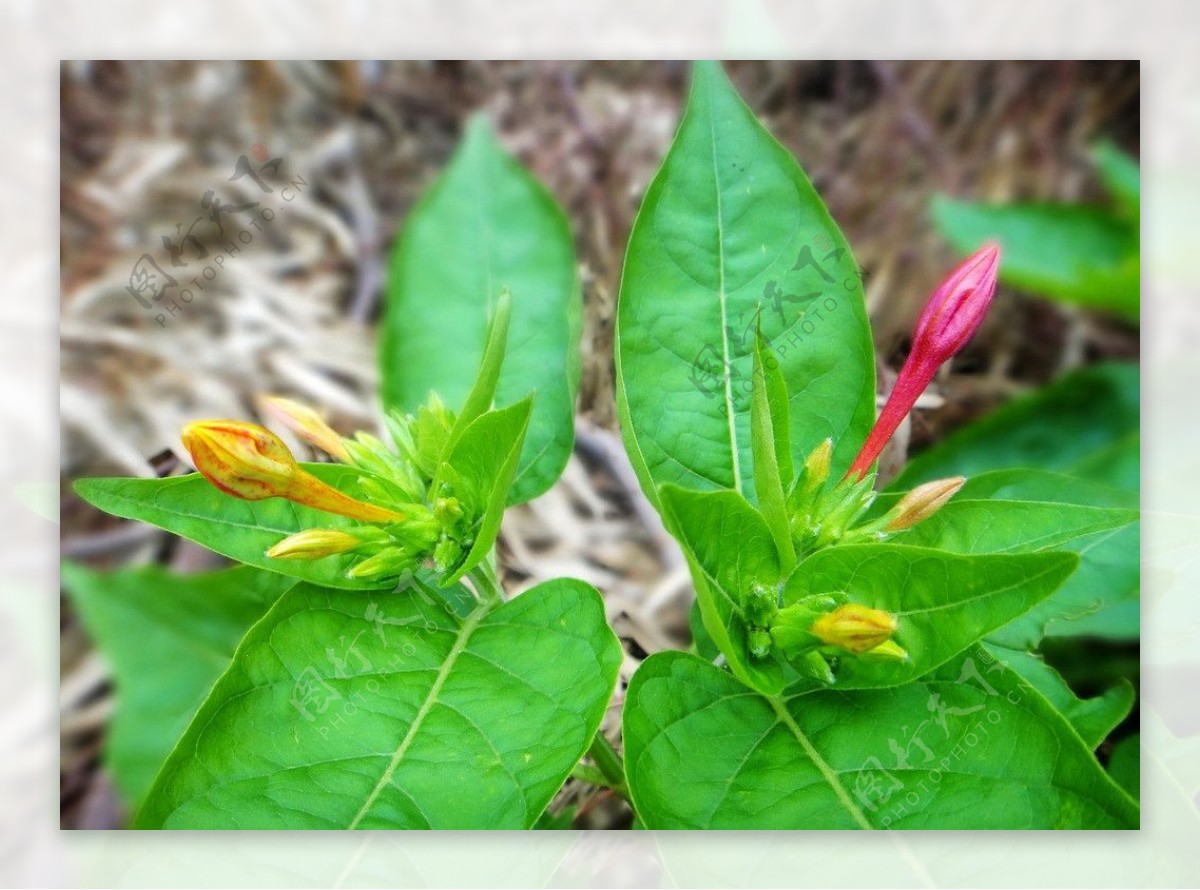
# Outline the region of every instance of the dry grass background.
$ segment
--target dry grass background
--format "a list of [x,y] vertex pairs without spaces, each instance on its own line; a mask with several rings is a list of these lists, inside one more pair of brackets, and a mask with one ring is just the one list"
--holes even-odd
[[[553,192],[573,220],[584,286],[585,318],[578,446],[562,480],[545,496],[507,515],[500,545],[511,591],[562,574],[590,580],[605,593],[609,617],[626,645],[625,679],[645,653],[685,644],[690,585],[679,556],[640,495],[620,443],[613,407],[612,326],[624,244],[641,196],[671,141],[687,82],[683,63],[429,62],[362,63],[68,62],[61,71],[62,477],[172,472],[181,423],[200,416],[253,417],[258,392],[284,392],[322,406],[343,431],[373,426],[377,408],[374,339],[389,243],[410,205],[446,162],[467,114],[484,109],[505,143]],[[848,63],[736,62],[727,67],[745,99],[808,171],[864,266],[883,391],[889,386],[920,303],[956,258],[928,222],[928,200],[937,190],[977,199],[1098,199],[1086,151],[1100,135],[1139,152],[1139,74],[1137,62]],[[1046,382],[1064,369],[1111,356],[1136,357],[1137,333],[1098,316],[1003,291],[983,331],[939,380],[891,460],[1020,391]],[[249,181],[227,182],[237,157],[259,143],[284,160],[284,172],[304,178],[303,195],[177,316],[160,325],[124,291],[133,262],[197,214],[200,196],[211,188],[230,200],[257,200]],[[66,827],[118,827],[123,817],[97,764],[113,700],[105,666],[64,601],[62,625],[62,815]],[[212,567],[216,557],[189,544],[102,515],[64,494],[63,554],[106,567],[162,560],[184,571]],[[579,827],[621,827],[629,815],[617,800],[570,781],[551,808],[580,805]],[[621,691],[604,726],[616,738]]]

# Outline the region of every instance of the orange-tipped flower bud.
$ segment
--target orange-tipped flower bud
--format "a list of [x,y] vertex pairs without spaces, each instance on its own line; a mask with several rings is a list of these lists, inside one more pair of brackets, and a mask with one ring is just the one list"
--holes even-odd
[[926,305],[915,327],[911,349],[885,405],[861,450],[846,475],[863,478],[909,411],[932,380],[939,367],[965,346],[982,322],[995,292],[1001,250],[997,244],[988,244],[960,264],[935,291]]
[[339,434],[329,426],[316,411],[298,402],[282,397],[264,397],[259,401],[262,411],[298,435],[301,439],[328,454],[336,460],[345,463],[349,462],[347,451]]
[[876,648],[890,639],[897,626],[896,618],[889,613],[857,604],[847,604],[821,616],[811,625],[811,633],[817,637],[826,645],[839,647],[855,654],[860,654]]
[[266,556],[270,558],[312,560],[348,552],[360,547],[364,542],[360,537],[347,531],[332,529],[310,529],[292,535],[282,540],[266,551]]
[[258,500],[278,496],[285,496],[300,469],[294,457],[280,439],[261,426],[225,420],[209,420],[189,424],[182,432],[182,442],[191,455],[196,469],[218,488],[228,494],[247,500]]
[[965,482],[965,477],[958,476],[924,483],[905,494],[889,513],[889,521],[885,527],[887,531],[892,532],[908,529],[933,515],[943,506],[961,489]]
[[191,423],[183,430],[182,439],[198,471],[224,493],[248,500],[259,500],[271,497],[280,497],[324,511],[369,522],[397,522],[405,519],[404,514],[357,500],[316,478],[301,467],[281,440],[262,426],[234,421],[216,420]]

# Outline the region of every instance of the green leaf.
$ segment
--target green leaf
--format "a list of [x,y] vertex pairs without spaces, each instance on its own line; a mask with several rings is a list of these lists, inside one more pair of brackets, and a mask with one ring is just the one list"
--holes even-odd
[[888,544],[864,544],[825,548],[802,562],[784,588],[784,605],[790,605],[809,595],[845,592],[849,601],[895,614],[899,625],[892,639],[910,654],[904,663],[846,656],[835,670],[839,689],[897,686],[922,676],[1048,597],[1075,569],[1079,558],[1070,552],[1014,555],[956,556],[929,549]]
[[505,290],[499,295],[493,316],[488,326],[483,358],[474,383],[458,413],[447,443],[447,451],[452,450],[467,426],[491,408],[494,400],[496,388],[506,352],[508,331],[511,315],[511,294]]
[[[1139,514],[1136,508],[1136,495],[1073,477],[1030,470],[1003,470],[983,474],[968,481],[955,497],[933,516],[897,537],[903,543],[968,554],[1037,552],[1065,548],[1081,556],[1080,569],[1050,597],[990,637],[1014,649],[1033,647],[1046,635],[1092,635],[1135,640],[1139,632]],[[900,496],[898,492],[882,494],[873,510],[884,510]]]
[[760,334],[756,334],[754,353],[751,416],[751,440],[755,486],[761,510],[774,538],[783,571],[788,572],[795,566],[796,558],[786,502],[786,490],[791,486],[793,471],[789,440],[790,417],[787,391],[778,361]]
[[164,767],[136,824],[143,828],[365,829],[433,828],[516,829],[532,827],[592,740],[614,687],[621,658],[620,645],[605,622],[603,605],[596,591],[582,582],[566,579],[544,583],[489,613],[481,607],[461,621],[435,600],[414,594],[370,596],[298,584],[250,632]]
[[[959,428],[933,447],[912,459],[903,471],[889,486],[889,490],[906,490],[922,482],[957,475],[972,477],[988,470],[1027,467],[1083,474],[1098,455],[1121,443],[1128,450],[1131,436],[1136,436],[1140,423],[1139,368],[1132,363],[1110,363],[1073,371],[1051,385],[1006,404],[973,423]],[[1124,473],[1116,479],[1105,476],[1086,476],[1094,481],[1127,482],[1137,489],[1137,474]],[[1128,452],[1119,460],[1128,465]]]
[[218,676],[227,668],[239,640],[295,580],[245,567],[194,575],[179,575],[151,566],[115,572],[94,572],[66,561],[62,565],[62,581],[87,630],[112,669],[118,703],[105,741],[104,758],[122,801],[132,811],[140,804],[158,771]]
[[1113,779],[1135,800],[1140,799],[1140,757],[1141,753],[1140,734],[1134,734],[1123,739],[1115,745],[1109,759],[1108,770]]
[[1099,176],[1105,187],[1126,217],[1136,223],[1140,218],[1140,169],[1136,159],[1117,148],[1112,142],[1105,140],[1096,145],[1092,150],[1091,154]]
[[[394,586],[394,580],[386,582],[350,579],[344,573],[360,557],[341,555],[317,560],[282,560],[265,557],[265,552],[285,537],[309,528],[352,528],[362,523],[278,498],[250,502],[223,493],[197,473],[161,479],[115,478],[89,478],[76,481],[75,490],[84,500],[112,515],[149,523],[190,540],[241,563],[325,586],[359,590]],[[358,480],[365,475],[362,471],[337,464],[303,464],[304,468],[323,481],[352,496],[369,500],[359,489]]]
[[791,389],[789,436],[793,455],[802,458],[827,436],[837,444],[835,467],[847,467],[875,417],[874,360],[858,269],[846,243],[815,190],[793,158],[757,121],[715,62],[697,63],[688,105],[669,154],[648,189],[631,233],[622,279],[616,327],[617,401],[626,446],[646,494],[654,503],[664,482],[698,490],[733,488],[753,497],[750,420],[752,350],[758,318]]
[[749,635],[752,625],[746,613],[746,597],[757,584],[775,590],[783,577],[773,537],[761,515],[737,491],[697,492],[665,484],[659,491],[666,526],[681,544],[690,566],[703,625],[719,650],[724,654],[733,673],[744,682],[771,695],[782,690],[789,674],[784,663],[775,656],[759,660],[750,655]]
[[715,661],[720,655],[720,651],[704,625],[698,599],[694,599],[688,609],[688,623],[692,639],[690,651],[709,662]]
[[1041,693],[1048,703],[1067,719],[1089,749],[1094,750],[1131,712],[1136,696],[1132,683],[1123,679],[1099,695],[1089,699],[1080,699],[1056,670],[1035,653],[1009,648],[989,642],[984,644],[988,651]]
[[684,653],[666,652],[654,654],[639,667],[628,688],[623,720],[627,772],[635,808],[648,829],[833,829],[850,828],[949,829],[1137,828],[1137,806],[1110,780],[1069,725],[1014,673],[978,652],[957,660],[937,675],[895,689],[847,691],[818,690],[783,698],[764,697],[703,660]]
[[1064,204],[979,204],[938,196],[933,201],[933,218],[939,229],[961,253],[969,253],[988,240],[1000,241],[1003,251],[999,279],[1008,285],[1066,302],[1114,311],[1136,322],[1139,316],[1140,290],[1140,249],[1137,229],[1104,209]]
[[[472,545],[466,558],[445,580],[445,584],[454,583],[483,560],[491,550],[499,530],[510,485],[516,472],[524,438],[530,422],[532,400],[528,398],[509,407],[484,414],[468,425],[449,454],[446,464],[463,490],[455,490],[471,512],[477,512],[481,517]],[[436,493],[444,477],[435,478],[432,490]]]
[[482,363],[488,313],[505,287],[512,292],[512,309],[507,354],[496,385],[495,402],[501,408],[538,393],[509,503],[523,502],[545,491],[561,473],[573,446],[575,399],[581,374],[579,352],[581,301],[573,241],[568,221],[551,196],[532,176],[498,146],[482,116],[470,123],[460,146],[443,174],[412,210],[392,253],[381,352],[384,402],[389,407],[414,411],[433,390],[450,405],[462,405]]

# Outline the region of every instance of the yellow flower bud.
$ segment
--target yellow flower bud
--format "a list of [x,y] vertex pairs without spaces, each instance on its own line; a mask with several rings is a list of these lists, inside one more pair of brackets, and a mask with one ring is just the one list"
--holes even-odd
[[281,440],[261,426],[233,421],[209,420],[189,424],[182,432],[182,442],[191,455],[196,469],[220,490],[239,498],[253,500],[285,495],[300,469],[295,459]]
[[811,625],[811,633],[817,637],[826,645],[839,647],[855,654],[860,654],[873,649],[888,641],[897,628],[896,617],[883,611],[856,604],[847,604],[821,616]]
[[190,423],[182,433],[183,443],[191,455],[197,470],[219,489],[230,495],[247,500],[259,500],[271,497],[280,497],[324,511],[369,522],[397,522],[405,519],[404,514],[357,500],[316,478],[301,467],[281,440],[268,430],[258,425],[223,420]]
[[898,645],[892,640],[888,640],[862,654],[862,658],[875,658],[894,661],[908,661],[908,652]]
[[933,515],[959,491],[966,481],[964,477],[959,476],[925,483],[909,491],[889,512],[890,519],[885,528],[890,532],[900,531],[911,527]]
[[348,455],[341,436],[327,424],[317,412],[307,406],[292,400],[280,397],[265,397],[260,400],[260,405],[264,413],[278,421],[309,444],[318,448],[337,460],[344,463],[348,462]]
[[346,531],[334,529],[310,529],[292,535],[282,540],[269,549],[265,555],[271,558],[312,560],[347,552],[355,549],[364,543],[358,536]]
[[810,492],[825,484],[830,472],[833,446],[832,438],[826,438],[808,455],[804,463],[805,475],[805,484]]

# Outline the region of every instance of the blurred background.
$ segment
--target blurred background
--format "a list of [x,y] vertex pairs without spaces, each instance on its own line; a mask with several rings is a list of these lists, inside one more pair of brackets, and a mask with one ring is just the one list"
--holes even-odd
[[[610,620],[627,647],[625,679],[649,652],[686,645],[690,583],[681,558],[645,503],[623,455],[613,402],[612,327],[624,246],[640,199],[672,138],[688,83],[686,63],[435,62],[66,62],[61,69],[61,276],[62,547],[64,556],[101,568],[158,561],[184,571],[215,567],[220,559],[190,544],[101,514],[74,498],[68,483],[79,476],[177,473],[180,426],[197,416],[254,418],[256,395],[275,391],[319,405],[342,432],[374,427],[377,408],[375,338],[390,244],[410,205],[443,168],[470,113],[484,110],[506,146],[553,192],[574,226],[584,292],[583,372],[576,453],[560,483],[544,496],[507,514],[500,544],[511,589],[563,574],[586,579],[604,591]],[[933,219],[934,197],[992,204],[1047,202],[1104,206],[1111,201],[1098,179],[1094,148],[1104,142],[1139,156],[1140,84],[1138,62],[733,62],[726,68],[749,105],[802,164],[842,227],[863,270],[878,354],[881,391],[887,392],[920,305],[960,255]],[[900,449],[918,452],[987,410],[1079,366],[1139,356],[1136,317],[1005,285],[979,335],[937,380]],[[98,763],[114,695],[107,669],[67,602],[62,607],[62,817],[64,827],[118,827],[124,816]],[[280,208],[212,277],[192,284],[169,260],[174,250],[191,262],[246,228],[254,202],[266,204]],[[622,826],[620,806],[567,784],[559,804],[579,805],[579,827]],[[192,300],[166,312],[139,287],[166,272],[191,289]],[[615,731],[620,694],[605,726]]]

